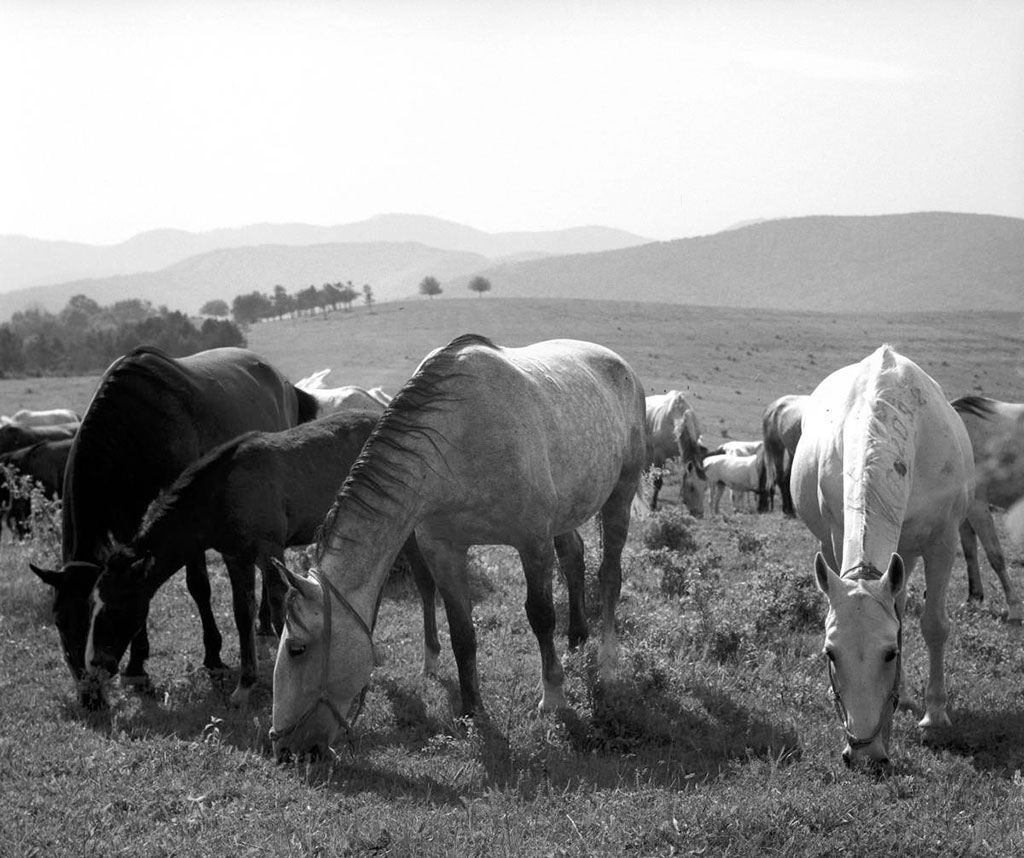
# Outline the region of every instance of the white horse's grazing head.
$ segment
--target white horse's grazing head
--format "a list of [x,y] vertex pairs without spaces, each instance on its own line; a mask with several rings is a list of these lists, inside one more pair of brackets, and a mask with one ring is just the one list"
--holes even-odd
[[681,473],[680,498],[694,518],[702,518],[704,514],[704,502],[707,486],[707,479],[698,469],[694,460],[682,464]]
[[271,738],[276,758],[283,759],[293,755],[329,756],[332,743],[345,737],[358,716],[374,663],[370,624],[335,587],[312,571],[306,579],[281,568],[290,587],[286,600],[286,616],[274,670]]
[[818,586],[828,598],[829,610],[826,618],[824,651],[837,712],[845,732],[846,743],[842,758],[849,764],[862,759],[881,764],[888,763],[888,751],[893,715],[898,704],[901,675],[902,623],[896,603],[905,583],[904,563],[898,555],[894,553],[884,574],[866,564],[845,571],[842,576],[833,571],[819,551],[815,559],[815,573]]

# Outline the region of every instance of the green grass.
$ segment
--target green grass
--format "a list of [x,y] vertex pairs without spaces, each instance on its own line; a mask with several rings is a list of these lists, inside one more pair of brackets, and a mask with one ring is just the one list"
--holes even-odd
[[[619,680],[604,688],[596,681],[595,643],[564,657],[571,714],[539,718],[539,655],[522,606],[526,587],[510,548],[476,548],[471,567],[485,715],[469,723],[453,717],[457,680],[442,614],[442,662],[438,680],[420,678],[422,637],[418,598],[410,582],[399,577],[387,587],[376,638],[385,662],[377,669],[354,740],[333,763],[279,766],[269,756],[271,651],[262,654],[261,680],[248,711],[228,707],[234,676],[212,678],[203,670],[198,618],[179,575],[158,594],[151,615],[153,697],[115,691],[110,711],[93,714],[77,708],[48,613],[48,594],[26,567],[28,562],[52,563],[58,548],[54,537],[0,547],[0,855],[77,856],[144,855],[606,856],[690,855],[1012,855],[1024,849],[1024,639],[1003,621],[1005,607],[991,572],[984,570],[989,600],[984,610],[959,607],[967,592],[962,559],[954,568],[949,604],[954,629],[946,655],[953,728],[925,736],[909,711],[898,712],[893,733],[895,772],[885,777],[846,769],[839,759],[840,739],[820,655],[823,601],[810,580],[814,543],[801,523],[774,515],[730,514],[698,521],[679,514],[674,487],[665,486],[665,511],[633,527],[625,557],[625,579],[618,617],[622,652]],[[722,365],[750,379],[742,397],[709,366],[710,338],[724,335],[727,314],[706,317],[673,340],[663,335],[684,328],[685,307],[642,318],[642,307],[504,302],[488,298],[380,307],[369,317],[260,326],[250,343],[294,376],[333,366],[332,383],[381,383],[393,390],[427,349],[462,330],[476,330],[515,344],[557,333],[554,305],[565,319],[563,334],[608,342],[640,365],[649,385],[691,386],[707,425],[723,416],[736,438],[757,424],[763,399],[810,384],[808,367],[793,359],[797,318],[780,342],[771,331],[784,322],[750,316],[742,335],[759,350]],[[997,316],[998,335],[982,350],[983,327],[978,320],[912,320],[901,329],[904,349],[938,377],[984,381],[985,392],[1013,400],[1021,345],[1016,320]],[[882,340],[855,343],[861,323],[841,320],[825,346],[832,317],[808,317],[802,342],[814,342],[818,377],[843,362],[846,348],[861,356]],[[908,687],[920,696],[927,668],[918,622],[924,581],[918,572],[912,580],[906,634]],[[226,574],[211,556],[216,611],[231,665],[238,661]],[[905,343],[942,330],[931,364]],[[588,570],[597,569],[598,545],[594,526],[585,528]],[[1022,550],[1006,541],[1009,566],[1019,579]],[[566,619],[564,586],[554,588],[560,622]],[[597,607],[596,584],[588,578],[588,606]],[[771,372],[772,391],[751,379]],[[41,406],[45,380],[32,380]],[[82,379],[86,403],[95,380]]]

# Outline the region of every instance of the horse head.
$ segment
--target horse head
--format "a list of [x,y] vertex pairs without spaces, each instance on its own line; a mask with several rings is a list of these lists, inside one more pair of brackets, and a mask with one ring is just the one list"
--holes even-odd
[[86,677],[101,688],[105,680],[117,674],[119,664],[133,637],[144,627],[154,589],[147,574],[154,562],[151,556],[141,556],[130,546],[114,546],[104,557],[102,570],[98,577],[91,596],[91,614],[85,651]]
[[306,754],[327,756],[332,743],[349,730],[359,714],[374,662],[370,625],[350,602],[325,578],[312,571],[308,578],[294,575],[281,564],[276,564],[289,586],[286,598],[285,622],[275,665],[271,739],[277,759]]
[[704,514],[704,501],[707,485],[707,480],[702,468],[698,467],[696,460],[684,462],[681,473],[680,499],[685,504],[691,515],[697,518],[702,518]]
[[897,602],[905,583],[904,563],[898,554],[893,554],[885,574],[867,564],[859,564],[840,575],[833,571],[819,551],[815,559],[815,573],[818,587],[828,597],[829,609],[825,624],[824,650],[836,710],[845,732],[846,744],[841,756],[848,765],[862,759],[884,765],[888,763],[888,749],[893,715],[898,703],[901,674],[902,622]]
[[78,686],[80,702],[91,709],[100,705],[93,690],[86,687],[86,660],[85,656],[90,620],[89,602],[91,593],[100,573],[100,567],[92,563],[80,561],[70,561],[60,570],[43,569],[30,564],[31,569],[43,582],[54,588],[53,615],[60,639],[63,656],[73,678]]

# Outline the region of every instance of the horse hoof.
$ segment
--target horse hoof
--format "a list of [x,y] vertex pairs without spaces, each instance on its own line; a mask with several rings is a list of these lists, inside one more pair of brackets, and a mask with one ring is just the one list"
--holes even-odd
[[918,722],[918,726],[923,729],[937,729],[949,727],[953,724],[945,710],[937,713],[926,713],[924,717]]
[[205,669],[213,676],[220,677],[230,672],[230,667],[222,662],[218,662],[213,664],[204,664]]

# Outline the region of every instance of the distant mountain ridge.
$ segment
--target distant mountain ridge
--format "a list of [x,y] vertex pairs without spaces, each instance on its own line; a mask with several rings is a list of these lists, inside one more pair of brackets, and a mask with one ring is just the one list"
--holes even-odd
[[[660,242],[614,251],[502,264],[479,273],[493,281],[495,295],[640,300],[724,307],[750,307],[828,311],[1024,311],[1024,219],[974,214],[917,213],[873,216],[814,216],[752,223],[709,236]],[[462,281],[451,284],[457,293]]]
[[[491,298],[532,296],[664,302],[724,307],[751,307],[838,312],[956,311],[1024,311],[1024,219],[948,212],[858,217],[818,216],[754,222],[708,236],[603,249],[601,242],[627,241],[627,234],[595,227],[551,233],[504,233],[500,237],[436,219],[392,215],[345,227],[345,235],[369,237],[401,233],[404,220],[424,232],[437,231],[432,240],[475,246],[489,251],[443,248],[416,241],[374,240],[312,244],[267,243],[221,248],[193,255],[154,271],[72,281],[0,294],[0,320],[32,304],[58,310],[75,294],[83,293],[103,304],[131,296],[192,313],[212,297],[230,301],[235,295],[258,290],[269,294],[278,283],[293,292],[311,285],[350,280],[358,287],[369,282],[380,301],[416,296],[418,283],[429,273],[443,282],[443,297],[466,294],[468,279],[479,273],[493,281]],[[148,241],[166,248],[179,233],[148,233],[133,240],[136,250]],[[287,227],[270,225],[245,228],[250,241],[281,234]],[[295,239],[333,230],[295,225]],[[590,243],[591,252],[566,251],[553,256],[554,248]]]
[[575,253],[614,249],[645,243],[650,240],[621,230],[595,226],[550,231],[489,233],[468,226],[428,216],[400,214],[382,214],[363,221],[333,226],[318,226],[303,224],[260,224],[195,233],[171,229],[148,231],[115,245],[94,245],[36,239],[23,236],[0,236],[0,293],[38,286],[159,270],[191,257],[222,249],[268,245],[303,246],[339,243],[413,242],[444,250],[478,254],[496,260],[513,256]]

